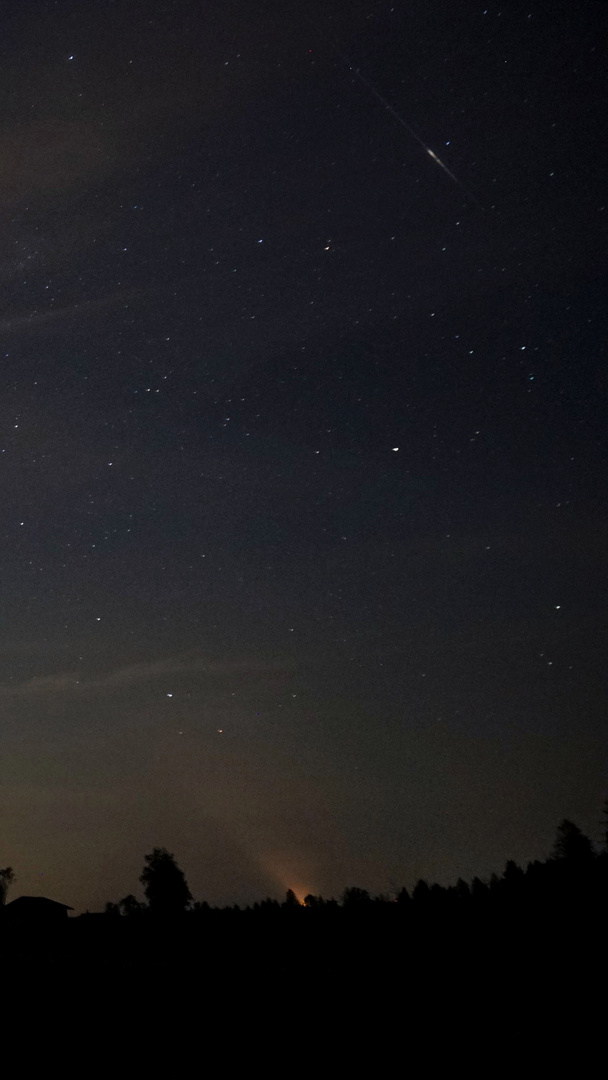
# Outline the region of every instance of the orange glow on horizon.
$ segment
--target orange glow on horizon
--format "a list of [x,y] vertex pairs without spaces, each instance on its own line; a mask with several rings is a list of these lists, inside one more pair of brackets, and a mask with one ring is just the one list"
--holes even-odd
[[312,890],[298,885],[287,885],[286,893],[289,888],[294,893],[300,905],[304,906],[304,897],[310,894]]
[[288,889],[292,891],[300,904],[304,905],[304,899],[307,895],[316,893],[313,886],[301,884],[309,876],[301,865],[297,866],[296,859],[281,859],[270,858],[266,860],[260,860],[261,865],[266,873],[272,877],[281,891],[280,901],[284,901]]

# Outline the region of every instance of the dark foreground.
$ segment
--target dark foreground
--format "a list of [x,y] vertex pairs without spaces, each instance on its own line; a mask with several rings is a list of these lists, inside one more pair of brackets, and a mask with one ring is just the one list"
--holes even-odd
[[559,1067],[587,1071],[585,1059],[601,1047],[606,1027],[606,938],[604,909],[569,903],[552,910],[443,918],[429,912],[414,918],[394,904],[358,911],[203,912],[168,921],[95,915],[68,919],[52,928],[2,927],[6,1031],[26,1029],[34,1046],[41,1038],[70,1058],[87,1074],[105,1070],[101,1063],[109,1054],[115,1076],[138,1069],[215,1075],[245,1070],[271,1075],[314,1073],[442,1072],[448,1067],[478,1074],[516,1069],[526,1075]]

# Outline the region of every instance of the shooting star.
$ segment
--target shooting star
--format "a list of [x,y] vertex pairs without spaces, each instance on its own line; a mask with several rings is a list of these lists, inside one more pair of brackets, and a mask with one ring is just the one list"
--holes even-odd
[[477,199],[461,182],[417,133],[376,88],[347,57],[334,42],[337,51],[345,63],[360,81],[381,103],[431,158],[469,198],[473,200],[480,209],[485,209]]
[[462,186],[456,177],[433,151],[433,150],[427,147],[426,146],[426,150],[429,155],[448,175],[451,179],[462,187]]

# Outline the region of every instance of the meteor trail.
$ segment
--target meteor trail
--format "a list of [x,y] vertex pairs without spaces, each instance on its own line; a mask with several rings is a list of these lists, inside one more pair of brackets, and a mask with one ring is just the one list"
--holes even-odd
[[430,148],[426,147],[427,152],[430,156],[451,178],[454,181],[461,186],[462,186],[458,180],[455,176]]
[[470,192],[466,188],[433,151],[429,148],[418,134],[364,75],[354,66],[346,55],[341,50],[335,43],[336,50],[346,64],[364,86],[373,94],[398,122],[436,163],[440,166],[451,179],[456,184],[483,210],[482,206],[474,195]]

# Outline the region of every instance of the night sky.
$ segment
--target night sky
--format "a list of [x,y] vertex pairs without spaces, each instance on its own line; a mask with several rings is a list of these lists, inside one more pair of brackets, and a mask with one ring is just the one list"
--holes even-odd
[[157,845],[173,851],[196,898],[223,905],[294,891],[339,895],[349,884],[387,894],[422,877],[445,884],[548,855],[559,819],[570,817],[595,838],[608,783],[608,727],[606,720],[604,404],[606,83],[601,37],[605,6],[592,0],[454,4],[444,0],[314,0],[299,4],[238,0],[23,0],[2,10],[0,207],[2,238],[0,309],[0,866],[13,865],[18,880],[11,895],[43,893],[83,911],[136,891],[144,855]]

